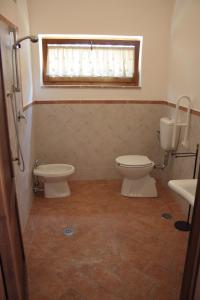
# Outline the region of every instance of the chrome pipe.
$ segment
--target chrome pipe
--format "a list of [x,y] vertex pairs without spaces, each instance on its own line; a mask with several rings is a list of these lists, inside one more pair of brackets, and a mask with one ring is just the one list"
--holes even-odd
[[162,170],[166,168],[168,166],[169,158],[171,151],[165,151],[164,158],[164,159],[163,163],[156,163],[154,167],[156,169],[162,169]]
[[38,36],[26,35],[28,36],[25,36],[17,40],[16,39],[13,45],[13,48],[16,49],[21,47],[20,43],[25,40],[27,39],[31,39],[29,40],[33,43],[37,43],[38,41]]

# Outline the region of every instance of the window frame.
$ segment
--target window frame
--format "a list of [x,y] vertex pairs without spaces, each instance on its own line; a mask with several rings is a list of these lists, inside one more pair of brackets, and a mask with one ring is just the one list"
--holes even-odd
[[[140,53],[141,41],[139,40],[124,40],[116,39],[118,40],[108,39],[83,39],[49,38],[42,38],[42,56],[43,60],[42,67],[42,73],[43,85],[46,86],[94,86],[107,87],[111,86],[122,87],[139,87],[139,81],[140,77],[139,66]],[[87,77],[56,77],[54,78],[46,75],[47,63],[47,52],[48,44],[65,44],[63,43],[70,44],[91,44],[91,47],[96,44],[101,45],[112,45],[131,46],[135,46],[134,57],[134,74],[132,78],[127,78],[105,77],[101,78]]]

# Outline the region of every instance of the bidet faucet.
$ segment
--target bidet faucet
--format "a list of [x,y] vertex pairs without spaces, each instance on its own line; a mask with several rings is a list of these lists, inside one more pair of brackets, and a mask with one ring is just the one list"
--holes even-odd
[[40,160],[34,160],[34,164],[33,165],[34,169],[38,167],[38,166],[42,164]]
[[40,165],[44,165],[48,163],[43,161],[42,161],[38,159],[36,159],[35,161],[34,159],[33,168],[36,168]]

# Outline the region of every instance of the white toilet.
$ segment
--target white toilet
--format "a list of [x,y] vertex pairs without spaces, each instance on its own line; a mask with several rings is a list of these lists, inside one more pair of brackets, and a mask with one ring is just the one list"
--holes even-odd
[[123,155],[125,156],[120,156],[116,158],[116,166],[120,173],[124,177],[121,190],[121,195],[129,197],[157,197],[156,180],[148,174],[154,169],[154,162],[150,160],[147,156],[139,155]]
[[[157,197],[156,182],[154,178],[150,176],[150,173],[154,167],[154,162],[150,160],[147,156],[139,155],[123,155],[125,156],[120,156],[116,158],[116,166],[120,173],[124,177],[121,190],[121,195],[129,197]],[[174,132],[174,120],[165,117],[160,119],[160,145],[163,150],[168,153],[176,148],[178,142],[178,138],[179,134],[177,132],[175,143],[172,143]]]
[[46,198],[57,198],[69,196],[71,194],[69,186],[67,181],[67,177],[68,177],[75,172],[75,170],[74,166],[66,164],[42,164],[38,166],[33,170],[34,175],[40,177],[44,183],[44,193]]

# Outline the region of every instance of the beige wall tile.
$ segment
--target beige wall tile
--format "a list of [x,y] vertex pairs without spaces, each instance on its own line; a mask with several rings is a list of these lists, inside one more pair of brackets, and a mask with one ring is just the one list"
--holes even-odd
[[34,105],[35,149],[35,158],[52,163],[66,163],[73,164],[76,168],[76,173],[73,178],[78,179],[103,179],[118,178],[119,176],[115,168],[115,158],[120,155],[131,154],[137,154],[146,155],[151,159],[155,161],[160,160],[161,154],[156,132],[159,128],[159,120],[162,115],[162,109],[163,105],[117,104],[49,104],[45,105]]

